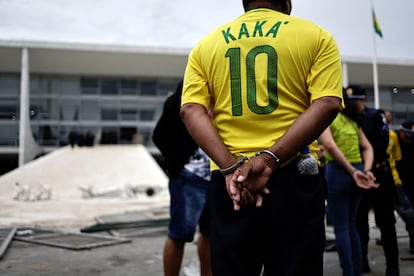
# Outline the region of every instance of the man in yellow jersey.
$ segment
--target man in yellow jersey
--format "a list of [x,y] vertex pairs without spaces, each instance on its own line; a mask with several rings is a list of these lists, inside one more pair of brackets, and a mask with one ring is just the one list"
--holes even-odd
[[[321,133],[333,120],[342,106],[342,77],[340,54],[334,38],[327,31],[311,22],[290,16],[291,0],[244,0],[243,5],[246,12],[235,20],[220,27],[202,39],[191,52],[185,72],[182,100],[181,115],[192,137],[211,158],[212,182],[210,190],[211,200],[211,251],[213,275],[260,275],[263,268],[265,275],[323,275],[324,225],[324,198],[316,163],[308,154],[305,159],[299,156]],[[304,159],[311,165],[297,169],[297,162]],[[212,121],[208,115],[210,109],[213,115]]]

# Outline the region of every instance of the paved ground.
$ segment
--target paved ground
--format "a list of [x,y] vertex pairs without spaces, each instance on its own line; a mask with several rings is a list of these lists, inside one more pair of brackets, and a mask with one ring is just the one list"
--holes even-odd
[[[49,276],[64,275],[108,275],[137,276],[162,275],[162,250],[166,232],[165,227],[146,228],[146,232],[129,232],[131,242],[95,248],[88,250],[72,250],[18,241],[13,241],[0,263],[0,275],[14,276],[29,275],[45,275]],[[384,259],[381,246],[375,245],[375,239],[378,235],[377,229],[372,229],[371,233],[373,238],[370,243],[369,258],[372,270],[367,276],[374,276],[385,275]],[[190,243],[186,248],[181,276],[198,276],[198,263],[196,255],[196,244]],[[341,275],[338,262],[337,252],[325,252],[325,276],[336,275]],[[405,232],[403,223],[399,220],[397,224],[401,257],[408,257],[408,238]],[[400,261],[401,276],[414,275],[414,261]],[[331,230],[328,226],[327,233],[329,239]],[[77,232],[76,228],[67,230]]]
[[[169,200],[165,176],[155,164],[153,160],[142,157],[137,159],[139,149],[103,147],[92,149],[65,148],[26,166],[21,170],[0,177],[0,228],[17,227],[33,227],[79,234],[81,228],[96,223],[95,219],[119,213],[121,217],[127,212],[139,212],[151,217],[159,218],[164,216]],[[36,244],[32,242],[13,240],[0,262],[0,276],[30,276],[35,275],[56,276],[65,275],[144,276],[162,275],[162,253],[166,232],[166,226],[157,228],[143,227],[127,231],[116,231],[123,237],[127,237],[129,242],[100,247],[93,246],[87,250],[74,250]],[[51,199],[36,201],[13,201],[16,181],[22,184],[47,184],[53,191]],[[366,276],[384,275],[385,269],[382,248],[375,244],[375,238],[379,237],[378,231],[374,226],[371,230],[371,241],[369,251],[369,258],[372,272]],[[151,187],[158,183],[162,183],[162,189],[153,196],[147,197],[141,193],[132,198],[124,196],[124,183],[151,183]],[[190,243],[186,247],[181,276],[198,276],[198,263],[195,243]],[[325,276],[341,275],[336,252],[326,252],[324,265],[325,269]],[[402,221],[398,219],[397,226],[401,257],[411,257],[408,253],[408,237]],[[100,196],[84,199],[78,186],[85,183],[100,183],[96,191]],[[414,261],[400,260],[401,276],[414,275]],[[135,164],[132,168],[126,169],[115,166],[115,164]],[[333,237],[332,229],[327,227],[327,238]],[[72,172],[67,168],[73,168],[75,163],[80,168]],[[150,176],[142,181],[143,171]],[[101,235],[110,236],[108,232],[100,232]],[[93,160],[86,159],[93,156]],[[65,240],[59,236],[60,241]],[[159,212],[160,208],[165,212]]]

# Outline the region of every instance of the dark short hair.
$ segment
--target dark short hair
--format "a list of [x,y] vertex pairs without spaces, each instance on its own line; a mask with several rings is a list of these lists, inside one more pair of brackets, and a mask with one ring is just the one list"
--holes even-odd
[[252,2],[252,0],[244,0],[242,1],[243,3],[243,7],[246,12],[247,8],[248,3]]
[[[242,1],[243,3],[243,7],[246,12],[247,8],[247,7],[249,3],[256,1],[257,0],[244,0]],[[281,3],[285,0],[266,0],[270,3],[279,4],[277,3]]]
[[349,89],[349,87],[345,88],[343,88],[343,94],[344,104],[345,108],[341,110],[341,113],[345,115],[352,120],[356,122],[358,126],[362,127],[363,117],[362,113],[359,113],[357,108],[356,101],[353,100],[355,99],[350,99],[348,95],[347,94],[347,89]]
[[345,88],[345,91],[344,96],[348,98],[350,100],[366,100],[367,96],[366,90],[363,86],[359,85],[352,84]]

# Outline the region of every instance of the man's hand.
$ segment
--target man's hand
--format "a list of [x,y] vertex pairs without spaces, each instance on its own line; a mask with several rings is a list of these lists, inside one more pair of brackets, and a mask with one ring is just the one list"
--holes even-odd
[[267,194],[271,192],[265,187],[274,169],[271,165],[272,160],[267,159],[266,156],[260,155],[252,158],[235,171],[231,176],[226,176],[226,183],[229,194],[233,201],[234,210],[240,210],[241,207],[255,204],[257,208],[262,206],[263,200],[262,193]]
[[233,173],[231,174],[225,175],[226,187],[228,193],[233,203],[233,207],[236,211],[240,210],[241,192],[234,181],[232,181],[233,177]]

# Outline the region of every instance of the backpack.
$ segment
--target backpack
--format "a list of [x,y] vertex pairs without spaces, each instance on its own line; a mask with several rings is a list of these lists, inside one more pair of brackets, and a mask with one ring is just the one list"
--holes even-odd
[[174,178],[177,176],[189,159],[195,152],[198,147],[197,145],[188,132],[180,116],[180,110],[182,87],[182,82],[180,82],[177,87],[175,93],[168,97],[164,103],[162,114],[157,122],[152,135],[152,139],[156,147],[158,148],[165,159],[168,175]]

